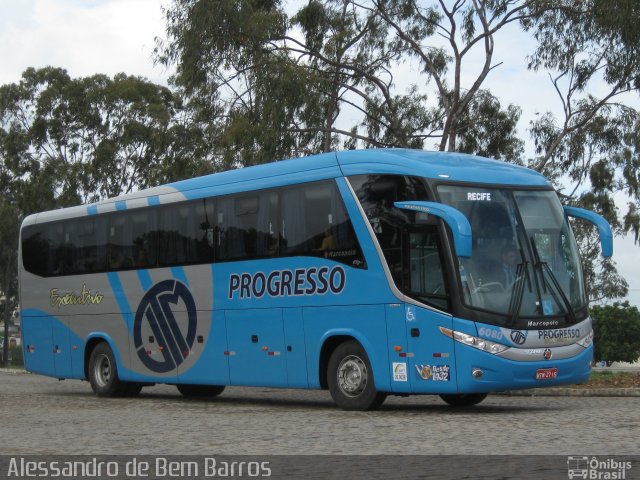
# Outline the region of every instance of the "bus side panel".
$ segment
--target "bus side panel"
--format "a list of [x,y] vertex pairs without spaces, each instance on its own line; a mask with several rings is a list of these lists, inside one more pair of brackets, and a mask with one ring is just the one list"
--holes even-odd
[[376,388],[381,391],[391,391],[391,385],[389,371],[389,357],[387,351],[387,336],[384,305],[352,305],[348,306],[311,307],[304,308],[304,326],[307,349],[307,358],[309,386],[313,388],[320,388],[319,369],[320,354],[324,342],[329,338],[337,335],[354,337],[363,346],[369,358],[373,370]]
[[231,385],[287,387],[287,377],[282,310],[278,308],[268,309],[228,310],[224,312],[226,319],[226,324],[228,339],[230,380]]
[[22,331],[22,337],[25,367],[27,371],[51,376],[55,376],[55,367],[53,349],[52,318],[48,316],[34,315],[28,310],[23,310],[21,323]]
[[283,313],[287,372],[288,386],[296,388],[307,388],[309,384],[307,376],[307,366],[305,342],[303,318],[302,308],[284,308]]
[[[198,312],[199,322],[196,337],[189,354],[199,360],[192,367],[179,367],[179,383],[225,385],[229,384],[229,356],[224,353],[228,351],[227,344],[227,335],[224,311],[215,311],[211,312]],[[207,316],[211,319],[207,322],[199,319]],[[188,330],[183,325],[183,331]]]
[[390,370],[391,386],[393,392],[398,392],[407,393],[411,392],[411,383],[409,380],[408,359],[405,355],[408,353],[407,344],[407,336],[404,304],[399,303],[386,305],[386,322],[388,342],[388,350]]
[[55,370],[57,378],[70,378],[74,377],[72,366],[71,344],[70,339],[71,333],[68,327],[68,319],[63,323],[54,319],[51,323],[52,330],[53,350],[53,355],[55,366]]

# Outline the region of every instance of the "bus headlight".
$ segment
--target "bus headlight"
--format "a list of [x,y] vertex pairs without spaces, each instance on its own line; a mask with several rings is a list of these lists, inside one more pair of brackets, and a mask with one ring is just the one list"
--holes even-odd
[[460,332],[451,330],[444,327],[439,327],[440,331],[445,335],[459,342],[477,349],[493,354],[499,354],[511,348],[505,345]]
[[592,329],[589,334],[583,338],[577,341],[576,343],[586,349],[587,348],[593,343],[594,333]]

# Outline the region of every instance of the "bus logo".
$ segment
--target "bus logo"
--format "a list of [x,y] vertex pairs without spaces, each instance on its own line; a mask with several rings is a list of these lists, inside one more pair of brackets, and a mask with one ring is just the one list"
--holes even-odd
[[518,345],[521,345],[525,343],[526,339],[526,335],[523,331],[515,330],[511,332],[510,337],[513,342]]
[[[136,313],[133,327],[134,343],[137,354],[144,365],[151,370],[158,373],[165,373],[175,369],[186,360],[193,345],[196,334],[197,322],[197,313],[194,299],[187,287],[181,282],[174,280],[166,280],[158,283],[148,290],[139,305]],[[143,341],[143,325],[149,326],[157,342],[163,359],[159,360],[151,357]],[[188,321],[186,332],[181,329],[174,315],[174,311],[180,304],[180,311],[186,311]]]

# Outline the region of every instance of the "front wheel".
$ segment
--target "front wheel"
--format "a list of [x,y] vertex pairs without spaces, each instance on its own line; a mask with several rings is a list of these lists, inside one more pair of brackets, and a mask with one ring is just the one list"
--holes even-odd
[[208,385],[180,384],[176,385],[178,390],[183,396],[188,397],[214,397],[220,395],[224,390],[226,386]]
[[477,404],[483,401],[487,397],[487,393],[476,393],[474,394],[446,394],[440,395],[441,399],[451,406],[459,407],[472,406]]
[[378,392],[375,387],[373,374],[367,354],[361,345],[355,341],[348,341],[339,345],[331,355],[328,365],[327,381],[332,398],[339,407],[348,410],[356,410],[361,411],[377,409],[386,399],[386,393]]

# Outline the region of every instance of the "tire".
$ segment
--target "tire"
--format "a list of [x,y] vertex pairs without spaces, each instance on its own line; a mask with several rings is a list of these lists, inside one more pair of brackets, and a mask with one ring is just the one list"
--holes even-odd
[[486,398],[488,394],[484,393],[476,393],[474,394],[446,394],[440,395],[441,399],[451,406],[458,407],[463,407],[472,406],[477,404],[481,402]]
[[215,397],[221,394],[224,390],[226,386],[207,385],[179,384],[176,386],[179,392],[185,397],[190,398]]
[[131,382],[132,383],[127,383],[127,387],[124,396],[129,397],[136,397],[141,391],[143,387],[143,385],[139,383],[135,383]]
[[113,352],[107,343],[103,342],[96,345],[91,353],[89,361],[88,375],[91,386],[96,395],[102,397],[120,397],[137,395],[136,389],[138,384],[120,381],[118,377],[117,366]]
[[328,362],[327,381],[332,398],[338,407],[347,410],[363,411],[377,409],[386,399],[387,394],[376,390],[371,364],[363,347],[356,341],[348,341],[341,344],[334,350]]

